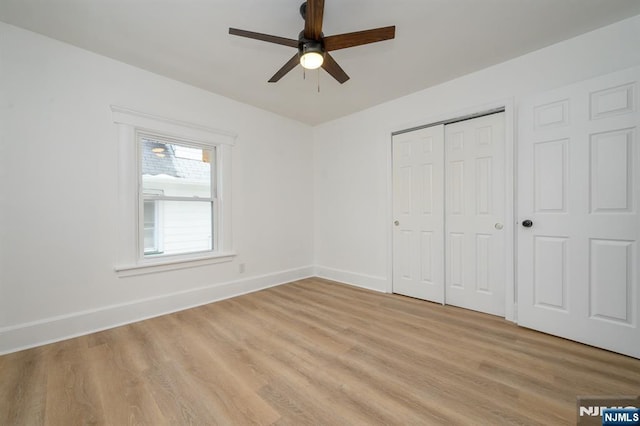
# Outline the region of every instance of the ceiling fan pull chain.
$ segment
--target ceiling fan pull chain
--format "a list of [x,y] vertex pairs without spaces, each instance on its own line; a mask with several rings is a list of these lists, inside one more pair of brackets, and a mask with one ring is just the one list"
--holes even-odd
[[306,70],[303,66],[303,80],[306,80]]
[[320,70],[318,67],[317,74],[317,92],[320,93]]

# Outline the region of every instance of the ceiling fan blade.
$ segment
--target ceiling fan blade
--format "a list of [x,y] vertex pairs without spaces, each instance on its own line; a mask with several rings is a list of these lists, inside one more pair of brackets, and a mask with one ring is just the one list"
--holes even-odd
[[263,41],[278,44],[296,48],[298,47],[298,42],[297,40],[265,34],[233,28],[229,28],[229,34]]
[[324,61],[321,67],[324,69],[332,76],[341,84],[345,82],[350,78],[345,72],[337,63],[329,53],[325,53]]
[[324,46],[326,51],[330,51],[352,47],[391,39],[395,38],[395,26],[389,26],[380,28],[355,32],[336,35],[325,37],[323,40]]
[[277,82],[285,75],[299,64],[299,57],[297,53],[280,69],[274,74],[268,82],[273,83]]
[[307,0],[306,5],[306,12],[304,34],[305,38],[313,40],[319,40],[321,36],[322,31],[324,4],[324,0]]

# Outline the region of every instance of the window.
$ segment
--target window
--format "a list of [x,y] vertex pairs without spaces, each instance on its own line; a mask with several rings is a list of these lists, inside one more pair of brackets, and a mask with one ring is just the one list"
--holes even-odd
[[119,199],[119,247],[116,269],[121,276],[160,271],[230,260],[234,255],[231,243],[231,209],[230,200],[231,178],[231,150],[236,135],[198,125],[173,120],[112,106],[114,121],[118,126],[119,177],[118,181]]
[[216,211],[215,147],[204,146],[193,142],[172,140],[143,133],[138,134],[139,148],[141,189],[139,195],[143,213],[140,229],[140,239],[144,242],[142,256],[147,257],[154,257],[199,252],[214,251],[216,246],[216,223],[219,216]]

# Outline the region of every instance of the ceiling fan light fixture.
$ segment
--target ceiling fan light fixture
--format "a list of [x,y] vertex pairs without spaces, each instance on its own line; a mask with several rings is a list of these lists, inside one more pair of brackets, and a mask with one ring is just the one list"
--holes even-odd
[[312,70],[321,67],[324,61],[324,53],[321,44],[317,42],[307,42],[302,44],[300,48],[300,63],[303,68]]

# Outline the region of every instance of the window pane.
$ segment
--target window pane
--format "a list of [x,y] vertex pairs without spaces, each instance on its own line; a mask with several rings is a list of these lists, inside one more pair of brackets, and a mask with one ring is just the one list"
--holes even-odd
[[[156,224],[162,241],[162,254],[169,255],[212,250],[212,202],[208,201],[157,201],[156,209],[161,209],[162,223]],[[154,254],[146,254],[151,257]]]
[[144,193],[162,193],[166,196],[198,197],[211,198],[212,194],[211,187],[212,160],[214,156],[213,149],[205,149],[192,147],[146,137],[141,137],[142,149],[142,177]]

